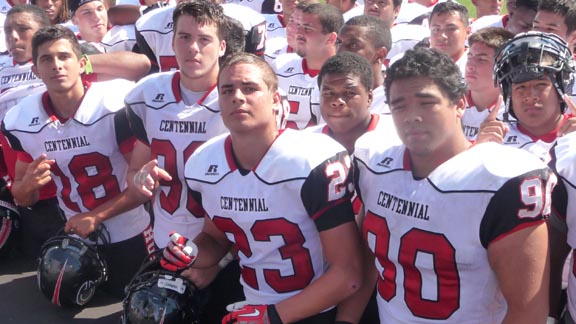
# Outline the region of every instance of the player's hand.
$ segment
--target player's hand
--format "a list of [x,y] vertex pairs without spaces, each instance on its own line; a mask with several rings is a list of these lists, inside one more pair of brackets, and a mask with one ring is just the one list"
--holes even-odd
[[496,119],[498,115],[499,110],[503,100],[501,95],[500,95],[494,107],[490,112],[487,118],[481,123],[478,135],[476,139],[476,143],[490,142],[503,143],[505,135],[508,133],[509,129],[508,125],[505,123]]
[[148,197],[153,197],[154,191],[158,186],[160,180],[164,180],[169,181],[173,179],[168,172],[158,166],[158,160],[152,160],[145,164],[134,176],[133,181],[135,186],[137,190],[143,194]]
[[238,309],[233,310],[222,319],[222,324],[230,324],[234,323],[241,324],[283,324],[275,309],[274,305],[245,305]]
[[203,289],[207,287],[217,276],[221,269],[218,264],[214,266],[207,268],[189,268],[183,271],[180,275],[186,278],[195,284],[198,289]]
[[562,125],[560,127],[557,133],[557,136],[560,137],[576,130],[576,105],[568,94],[565,94],[562,96],[564,101],[568,107],[571,117],[564,121]]
[[51,167],[55,162],[55,160],[47,159],[46,154],[41,154],[40,156],[30,163],[27,167],[24,175],[21,181],[28,187],[34,190],[39,189],[52,180],[51,175]]
[[190,267],[196,259],[198,252],[197,246],[187,238],[177,233],[173,232],[170,235],[170,240],[167,246],[164,248],[162,258],[160,261],[160,265],[165,269],[169,271],[178,271]]
[[99,227],[100,223],[94,215],[90,213],[79,213],[70,218],[66,223],[64,229],[66,233],[75,234],[85,239]]

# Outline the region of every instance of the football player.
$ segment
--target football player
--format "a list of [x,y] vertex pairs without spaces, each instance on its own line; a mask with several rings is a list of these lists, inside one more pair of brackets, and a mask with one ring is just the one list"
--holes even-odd
[[57,185],[59,205],[67,219],[65,231],[86,238],[104,223],[110,233],[111,243],[106,249],[105,254],[110,272],[106,288],[112,295],[122,298],[125,287],[153,246],[150,218],[140,201],[133,202],[126,188],[126,175],[130,156],[135,140],[130,130],[123,106],[123,98],[133,84],[123,80],[90,83],[82,80],[81,75],[86,65],[85,58],[81,56],[80,46],[73,32],[64,27],[58,25],[40,29],[32,38],[33,71],[46,84],[47,92],[27,97],[6,114],[1,128],[13,149],[19,152],[12,191],[17,202],[23,206],[31,206],[38,200],[40,188],[53,179]]
[[306,5],[298,5],[296,10],[301,9],[301,14],[298,18],[296,38],[297,42],[296,54],[283,54],[276,58],[273,65],[279,79],[279,86],[287,95],[291,108],[287,126],[294,129],[301,129],[318,124],[320,120],[318,88],[316,78],[323,63],[336,53],[336,46],[337,34],[343,24],[342,15],[338,9],[328,4],[314,3]]
[[464,76],[468,86],[468,91],[466,95],[466,102],[467,108],[462,120],[465,136],[471,140],[475,140],[482,122],[487,118],[490,111],[494,108],[496,104],[500,104],[498,117],[501,121],[504,109],[502,109],[503,101],[497,102],[500,95],[500,89],[494,82],[492,78],[493,72],[493,64],[496,53],[503,44],[514,36],[512,33],[502,28],[490,27],[478,30],[468,38],[469,47],[466,65],[466,70]]
[[[227,44],[224,38],[229,17],[224,16],[222,6],[206,1],[181,1],[173,10],[174,29],[172,46],[180,70],[152,74],[140,82],[128,94],[125,99],[130,124],[138,140],[134,149],[128,178],[133,179],[135,174],[142,168],[146,169],[161,168],[170,174],[171,179],[162,181],[153,197],[154,227],[154,240],[157,247],[163,248],[168,244],[169,233],[176,231],[187,237],[194,237],[201,232],[204,221],[204,213],[196,207],[195,202],[186,186],[184,175],[184,163],[199,146],[212,137],[228,132],[222,121],[216,85],[219,68],[219,59],[225,55]],[[239,272],[237,261],[229,265],[223,263],[209,268],[186,271],[182,275],[194,280],[199,288],[204,289],[216,278],[216,282],[203,292],[213,296],[204,308],[211,312],[202,312],[203,322],[211,323],[220,319],[225,313],[225,306],[242,298],[241,288],[238,282]],[[215,291],[215,287],[226,287],[221,291]]]
[[[222,118],[231,133],[211,140],[194,152],[186,164],[185,175],[195,200],[207,214],[203,230],[194,240],[199,255],[192,267],[208,267],[218,263],[232,246],[237,247],[242,271],[242,283],[247,301],[244,307],[233,310],[221,323],[333,323],[336,311],[335,306],[360,288],[362,267],[360,261],[359,234],[355,224],[350,201],[351,192],[348,155],[345,148],[327,136],[288,129],[282,132],[277,130],[276,116],[280,99],[277,77],[267,63],[254,55],[242,53],[232,57],[221,69],[218,80]],[[180,267],[189,267],[192,260],[186,249],[186,240],[170,242],[165,251],[166,260]],[[152,171],[141,183],[142,190],[149,190],[155,187],[160,177]],[[338,316],[337,320],[349,320]],[[279,169],[279,165],[290,166]]]
[[548,312],[548,288],[549,276],[547,234],[545,218],[550,212],[550,196],[557,179],[544,163],[529,153],[492,143],[475,145],[466,139],[461,126],[461,119],[465,109],[465,84],[457,66],[451,57],[434,49],[418,48],[409,51],[387,71],[385,86],[394,123],[403,145],[387,146],[375,132],[368,132],[356,141],[355,164],[356,189],[364,205],[363,236],[375,256],[375,267],[378,272],[378,303],[381,323],[545,323]]
[[370,108],[371,113],[386,114],[390,113],[384,93],[384,76],[382,72],[382,67],[392,46],[390,30],[382,21],[374,17],[364,15],[355,17],[347,21],[338,33],[337,46],[337,52],[351,52],[360,55],[370,62],[372,67],[373,81],[372,88],[373,99]]

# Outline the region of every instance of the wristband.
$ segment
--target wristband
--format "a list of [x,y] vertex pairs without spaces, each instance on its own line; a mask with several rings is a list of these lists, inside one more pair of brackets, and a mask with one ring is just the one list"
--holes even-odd
[[88,75],[94,73],[92,65],[87,54],[86,54],[81,55],[85,58],[86,62],[84,74]]
[[283,323],[277,312],[275,305],[271,304],[272,305],[268,305],[267,310],[269,320],[271,324],[283,324]]
[[220,261],[218,264],[218,267],[219,265],[220,269],[224,269],[230,262],[234,260],[234,255],[233,257],[232,253],[228,252]]

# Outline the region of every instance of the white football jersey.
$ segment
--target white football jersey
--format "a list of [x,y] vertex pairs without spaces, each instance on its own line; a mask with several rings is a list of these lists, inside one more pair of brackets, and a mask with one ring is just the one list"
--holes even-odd
[[[73,117],[67,120],[61,120],[55,115],[47,92],[27,97],[5,115],[3,126],[3,130],[13,148],[19,152],[19,159],[25,159],[28,163],[44,153],[56,162],[51,166],[52,177],[57,186],[59,204],[66,217],[70,218],[79,213],[91,211],[119,194],[126,189],[126,174],[129,167],[124,155],[132,150],[134,141],[125,112],[123,98],[133,83],[122,80],[100,82],[89,85],[81,104]],[[111,243],[123,241],[141,233],[149,224],[149,216],[142,205],[103,221],[111,235]]]
[[272,67],[278,76],[279,82],[279,87],[287,93],[287,97],[291,108],[287,126],[288,128],[299,129],[303,129],[318,124],[321,119],[319,104],[319,93],[317,81],[317,75],[319,71],[310,70],[307,66],[306,60],[296,54],[287,54],[277,57]]
[[[573,251],[572,254],[574,256],[576,247],[576,156],[576,133],[569,133],[557,139],[557,144],[553,150],[555,157],[556,155],[555,169],[564,185],[568,196],[567,203],[566,223],[568,227],[567,242]],[[568,300],[567,307],[573,318],[576,313],[576,274],[574,266],[574,257],[570,265],[570,270],[568,274],[568,291],[567,296]]]
[[384,85],[382,85],[372,90],[373,92],[373,100],[370,109],[371,113],[382,114],[390,114],[390,109],[386,97]]
[[288,129],[280,133],[254,170],[240,170],[234,161],[231,139],[226,135],[212,139],[196,151],[187,162],[185,174],[188,186],[193,190],[210,218],[214,223],[238,249],[241,269],[241,280],[247,300],[252,304],[275,304],[297,294],[321,276],[327,270],[319,233],[354,220],[350,201],[351,189],[349,172],[350,159],[343,146],[326,136]]
[[[381,324],[427,323],[490,324],[501,323],[508,308],[488,259],[488,244],[506,236],[521,228],[543,223],[550,211],[549,198],[556,178],[546,165],[529,153],[492,143],[478,144],[452,158],[436,168],[425,179],[415,179],[410,168],[409,158],[405,146],[386,147],[380,144],[380,140],[373,132],[364,134],[356,143],[355,164],[356,189],[363,202],[366,212],[362,233],[376,257],[375,263],[378,270],[377,298]],[[533,202],[533,196],[539,197],[538,208],[534,208],[534,203],[525,206],[523,201]]]
[[104,36],[101,42],[102,46],[105,48],[105,52],[127,51],[131,51],[136,43],[135,29],[134,25],[124,25],[120,26],[118,25],[112,27]]
[[[178,69],[178,64],[172,47],[173,27],[172,15],[175,7],[174,4],[163,8],[156,9],[140,17],[135,24],[136,36],[138,52],[146,55],[150,60],[153,65],[157,67],[159,71],[169,71]],[[222,6],[225,15],[232,17],[240,21],[244,28],[246,35],[246,47],[252,46],[254,50],[252,52],[258,54],[263,54],[265,50],[266,32],[266,21],[262,15],[249,8],[234,4],[226,4]]]
[[279,38],[285,40],[286,38],[286,26],[282,22],[281,18],[284,15],[280,14],[267,14],[262,16],[266,19],[266,28],[267,32],[266,39],[266,48],[268,48],[268,43],[274,39]]
[[166,72],[151,75],[140,81],[136,86],[126,97],[126,103],[130,124],[137,139],[148,145],[152,154],[151,158],[158,160],[159,166],[168,172],[172,177],[172,181],[161,181],[158,191],[154,198],[153,207],[155,217],[154,234],[156,245],[162,248],[167,245],[170,231],[177,231],[184,236],[192,238],[199,234],[202,228],[204,214],[197,210],[184,181],[184,163],[197,147],[212,137],[228,132],[221,119],[216,86],[209,90],[201,100],[194,104],[189,106],[184,103],[180,88],[180,72]]
[[32,71],[33,62],[29,62],[22,64],[17,64],[10,55],[4,55],[0,57],[0,94],[11,88],[23,85],[27,85],[37,83],[42,83],[42,80],[37,77]]
[[223,4],[234,4],[244,6],[262,14],[275,14],[282,13],[283,10],[281,0],[224,0]]
[[[494,103],[489,107],[483,111],[479,111],[473,102],[469,92],[466,97],[466,109],[464,114],[462,118],[462,125],[464,132],[465,136],[470,140],[475,140],[478,134],[480,128],[480,124],[487,118],[490,112],[494,107],[496,103]],[[505,105],[503,102],[498,113],[497,120],[502,120],[505,109]]]
[[471,34],[483,28],[494,27],[505,28],[507,24],[508,19],[508,15],[487,15],[489,16],[484,16],[477,19],[471,24]]

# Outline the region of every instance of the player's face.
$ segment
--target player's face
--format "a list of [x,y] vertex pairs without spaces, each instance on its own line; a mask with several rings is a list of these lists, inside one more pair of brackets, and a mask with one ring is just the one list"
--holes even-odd
[[328,34],[323,34],[322,27],[317,15],[313,14],[302,13],[297,28],[297,34],[296,39],[297,43],[296,52],[302,57],[313,56],[317,53],[322,52],[327,45],[327,41],[330,35]]
[[562,16],[554,12],[539,10],[536,15],[533,22],[533,30],[543,32],[555,34],[564,40],[573,43],[574,41],[574,35],[576,32],[573,32],[572,35],[568,35],[568,29],[566,25]]
[[476,8],[477,15],[476,15],[478,18],[483,16],[492,15],[499,15],[501,11],[502,4],[502,0],[476,0],[472,2]]
[[400,6],[394,8],[393,0],[367,0],[364,9],[364,14],[376,17],[383,21],[390,29],[393,25],[394,21],[400,10]]
[[491,90],[496,89],[492,77],[493,65],[495,54],[495,50],[483,43],[476,42],[469,48],[465,73],[465,77],[469,90],[476,91]]
[[454,12],[455,13],[448,13],[433,15],[430,22],[430,47],[435,48],[447,54],[455,61],[459,59],[465,52],[465,42],[470,33],[470,27],[465,26],[458,13]]
[[8,50],[10,54],[17,63],[24,63],[30,61],[32,58],[32,38],[34,34],[40,27],[39,23],[34,20],[32,14],[23,12],[10,15],[5,21],[4,25],[5,33],[5,39]]
[[287,41],[288,45],[294,49],[298,48],[297,47],[297,34],[298,24],[301,18],[302,12],[301,10],[296,9],[290,17],[286,27],[286,33]]
[[237,134],[259,132],[263,130],[276,129],[276,119],[275,110],[280,100],[279,92],[271,92],[262,77],[262,73],[259,68],[251,64],[239,64],[225,68],[220,75],[219,80],[219,101],[223,122],[233,135]]
[[51,22],[54,23],[61,12],[63,8],[63,0],[35,0],[35,4],[44,10],[48,16]]
[[178,19],[174,33],[173,47],[182,75],[190,79],[195,79],[210,78],[216,81],[218,70],[218,60],[224,53],[226,48],[225,41],[219,39],[217,26],[214,24],[198,24],[195,18],[189,15],[183,15]]
[[351,52],[363,57],[367,59],[371,63],[373,63],[377,55],[377,51],[372,42],[370,42],[366,36],[366,27],[358,26],[347,26],[345,25],[340,31],[338,35],[337,44],[337,52]]
[[432,156],[438,152],[442,152],[452,144],[458,133],[462,134],[461,119],[465,109],[464,97],[453,103],[441,88],[434,83],[431,79],[423,77],[414,77],[392,81],[389,100],[391,112],[399,137],[409,150],[411,154],[422,156]]
[[370,114],[369,109],[373,99],[372,92],[367,90],[360,80],[360,76],[349,74],[325,74],[322,79],[322,84],[320,90],[320,106],[322,116],[334,134],[364,133],[370,121]]
[[108,30],[108,21],[107,10],[102,2],[98,1],[91,1],[81,6],[74,14],[72,21],[78,28],[83,40],[93,42],[100,42]]
[[64,92],[70,91],[78,82],[82,83],[80,75],[84,72],[85,62],[84,58],[80,58],[73,52],[71,43],[65,39],[58,40],[44,43],[38,47],[38,56],[37,60],[32,68],[33,72],[44,82],[49,91]]
[[533,22],[536,14],[536,11],[524,8],[516,8],[513,15],[509,13],[509,17],[510,17],[506,26],[506,29],[514,34],[517,34],[529,31],[532,29]]
[[297,3],[298,5],[298,0],[280,0],[280,1],[282,5],[282,9],[284,13],[291,14],[295,10]]
[[532,134],[537,136],[548,133],[556,128],[561,119],[560,108],[560,98],[551,81],[548,76],[544,75],[542,77],[521,83],[512,84],[512,94],[511,99],[514,112],[521,126],[522,126]]

